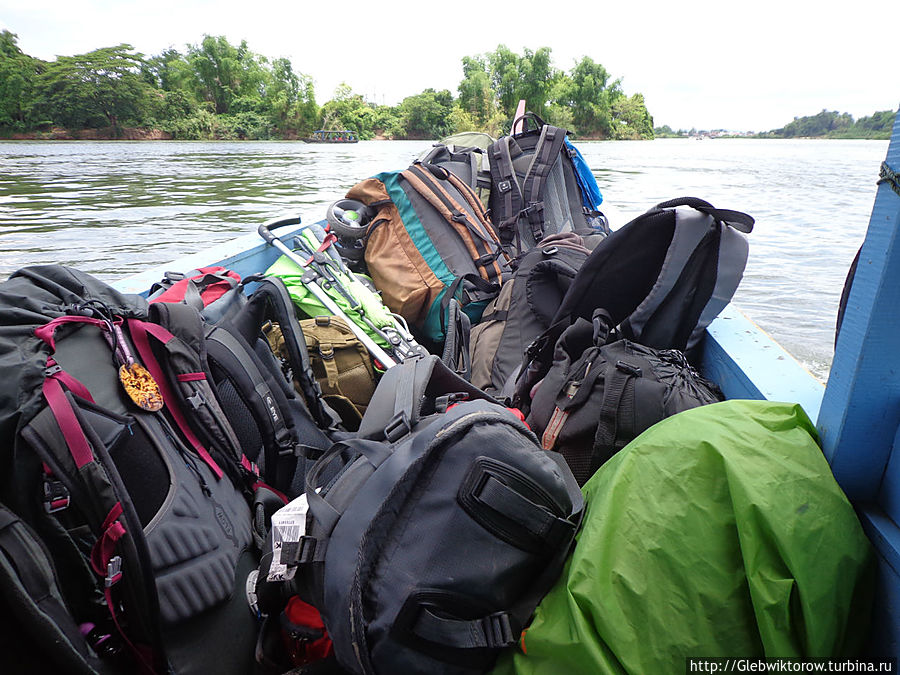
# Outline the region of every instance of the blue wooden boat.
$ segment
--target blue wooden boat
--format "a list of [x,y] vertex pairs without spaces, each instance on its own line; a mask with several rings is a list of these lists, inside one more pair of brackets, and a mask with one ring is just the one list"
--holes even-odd
[[[900,330],[896,309],[900,302],[900,115],[897,115],[875,202],[856,277],[851,290],[827,386],[818,381],[774,341],[735,308],[729,306],[708,328],[702,359],[703,373],[717,382],[729,398],[765,399],[800,403],[819,429],[822,447],[836,477],[857,510],[860,519],[878,554],[878,590],[870,649],[873,655],[900,656],[900,451],[893,451],[900,440]],[[273,263],[281,253],[253,233],[115,283],[119,291],[144,293],[169,270],[188,270],[211,264],[221,264],[245,275],[261,271]],[[289,243],[299,226],[280,229],[278,238]]]

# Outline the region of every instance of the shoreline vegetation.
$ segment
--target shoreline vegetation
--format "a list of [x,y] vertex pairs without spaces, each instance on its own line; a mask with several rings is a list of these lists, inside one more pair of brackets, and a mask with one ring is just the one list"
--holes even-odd
[[342,83],[322,106],[316,102],[312,76],[297,72],[287,58],[270,59],[249,49],[245,41],[233,46],[225,37],[205,35],[200,43],[186,46],[184,53],[172,48],[148,57],[123,44],[44,62],[20,51],[15,33],[0,30],[0,140],[299,140],[318,129],[349,128],[361,139],[422,140],[440,138],[462,131],[482,131],[497,137],[507,133],[513,122],[509,115],[521,98],[529,102],[529,109],[549,123],[568,129],[578,140],[645,140],[668,137],[721,137],[733,135],[773,138],[812,137],[845,138],[888,138],[895,113],[886,110],[854,121],[850,114],[824,111],[812,117],[797,118],[785,127],[762,134],[738,134],[724,131],[672,130],[669,126],[655,127],[642,93],[625,94],[621,80],[585,55],[569,72],[553,66],[550,48],[526,49],[520,55],[500,44],[495,51],[461,58],[462,78],[456,91],[427,89],[392,106],[374,104]]

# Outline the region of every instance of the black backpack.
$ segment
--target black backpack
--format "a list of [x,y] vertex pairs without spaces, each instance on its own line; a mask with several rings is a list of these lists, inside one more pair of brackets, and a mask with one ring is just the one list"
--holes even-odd
[[605,217],[595,208],[585,207],[586,200],[580,183],[582,179],[574,162],[581,160],[575,148],[566,142],[567,130],[546,123],[534,113],[528,112],[522,117],[527,128],[531,123],[532,128],[517,134],[501,137],[488,148],[491,179],[490,216],[502,243],[513,257],[531,249],[546,236],[562,232],[597,233],[604,235],[609,231]]
[[[125,296],[88,275],[58,265],[24,268],[0,285],[0,436],[2,440],[0,500],[9,511],[2,548],[7,560],[21,560],[15,551],[29,550],[35,566],[0,566],[2,614],[24,618],[9,628],[22,649],[4,653],[4,665],[14,672],[31,668],[21,650],[36,645],[48,659],[43,668],[71,672],[208,672],[210,663],[235,674],[251,669],[258,621],[244,588],[258,564],[249,503],[257,477],[245,468],[242,448],[218,401],[204,359],[204,326],[197,311],[183,304],[148,304],[138,296]],[[35,589],[46,589],[53,601],[48,607]],[[129,399],[123,380],[136,397]]]
[[[312,604],[320,609],[340,666],[354,673],[475,673],[489,668],[501,650],[515,643],[539,600],[556,579],[571,548],[583,507],[580,491],[559,454],[543,452],[521,419],[445,368],[436,356],[395,365],[384,375],[363,420],[359,439],[336,444],[307,475],[308,529],[296,548],[297,574]],[[336,479],[324,483],[318,478],[333,465],[340,467]]]
[[514,374],[521,363],[528,345],[552,324],[553,318],[576,274],[590,254],[581,237],[573,233],[550,235],[521,257],[513,277],[503,285],[497,297],[488,304],[479,324],[472,328],[470,339],[471,361],[471,383],[492,395],[500,395],[508,379]]
[[513,403],[527,414],[530,403],[530,390],[546,373],[553,359],[554,347],[563,330],[580,318],[591,321],[597,309],[605,310],[617,336],[656,349],[677,349],[692,359],[707,326],[730,301],[742,277],[748,254],[746,234],[753,230],[754,219],[743,212],[716,208],[702,199],[681,198],[662,203],[613,232],[596,246],[578,272],[554,316],[552,325],[528,347],[514,389]]
[[680,411],[722,400],[723,396],[715,384],[699,376],[681,352],[673,349],[657,350],[623,339],[607,344],[609,327],[607,314],[597,309],[591,323],[581,318],[563,332],[555,346],[552,366],[535,391],[527,421],[533,431],[541,437],[542,448],[562,453],[580,486],[584,484],[602,464],[638,435],[657,422]]

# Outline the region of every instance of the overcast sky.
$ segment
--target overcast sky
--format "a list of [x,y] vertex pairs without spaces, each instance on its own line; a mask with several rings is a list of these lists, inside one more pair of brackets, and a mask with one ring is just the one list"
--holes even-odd
[[788,0],[741,2],[634,0],[602,3],[591,0],[521,0],[490,5],[482,1],[416,2],[411,0],[277,3],[264,0],[78,0],[0,0],[0,27],[18,35],[18,46],[27,54],[47,60],[126,42],[147,56],[199,43],[205,34],[226,36],[234,45],[245,39],[252,51],[271,58],[288,57],[297,71],[314,77],[318,103],[327,101],[341,81],[377,103],[393,104],[428,87],[456,92],[462,76],[461,57],[493,51],[500,43],[521,54],[524,48],[551,47],[554,66],[568,71],[584,55],[604,65],[628,95],[642,93],[656,124],[688,129],[766,130],[781,127],[796,116],[811,115],[824,109],[848,112],[856,118],[900,106],[900,71],[895,67],[900,5],[896,0],[860,4]]

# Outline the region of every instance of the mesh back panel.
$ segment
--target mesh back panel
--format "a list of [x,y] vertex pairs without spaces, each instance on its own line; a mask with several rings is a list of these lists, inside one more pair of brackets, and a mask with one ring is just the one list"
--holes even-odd
[[241,397],[235,386],[223,371],[211,362],[210,364],[216,388],[217,397],[222,408],[237,437],[243,452],[252,461],[257,462],[263,446],[263,439],[260,433],[258,425],[250,409]]

